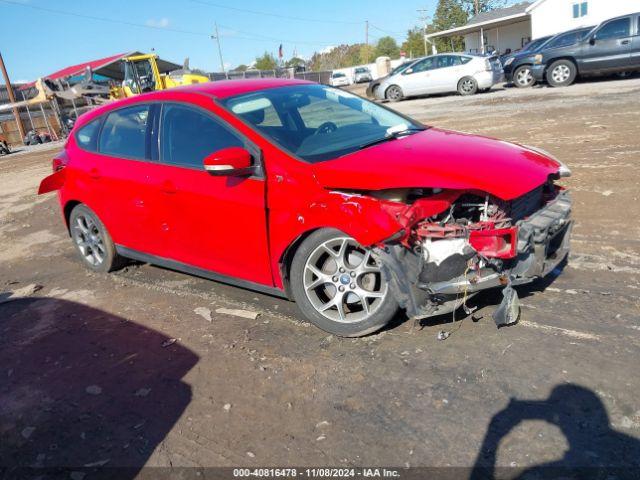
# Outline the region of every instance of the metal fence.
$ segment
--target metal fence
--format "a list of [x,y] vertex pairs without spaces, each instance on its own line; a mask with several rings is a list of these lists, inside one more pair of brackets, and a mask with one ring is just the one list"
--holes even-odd
[[327,85],[330,84],[331,71],[309,72],[294,72],[294,68],[284,68],[273,70],[252,70],[240,71],[216,72],[208,74],[209,78],[213,81],[224,80],[246,79],[267,78],[290,78],[303,79]]

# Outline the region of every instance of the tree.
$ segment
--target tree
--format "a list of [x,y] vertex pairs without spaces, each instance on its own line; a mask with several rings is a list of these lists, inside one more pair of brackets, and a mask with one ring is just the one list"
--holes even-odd
[[376,58],[382,56],[387,56],[391,58],[399,58],[400,50],[394,38],[386,36],[379,39],[375,49],[375,54]]
[[239,72],[243,72],[247,70],[248,70],[248,66],[243,64],[241,64],[232,70],[235,71]]
[[478,15],[476,14],[489,11],[496,9],[505,7],[507,2],[506,0],[461,0],[461,5],[470,16]]
[[373,63],[375,60],[375,49],[373,46],[366,44],[361,44],[359,50],[359,56],[362,63]]
[[259,70],[273,70],[277,68],[277,62],[275,58],[272,54],[265,51],[265,53],[261,56],[256,58],[255,68]]
[[423,28],[417,26],[407,31],[407,39],[402,44],[401,48],[409,58],[415,58],[429,53],[425,51],[424,32]]
[[[427,28],[427,33],[442,31],[457,27],[462,26],[468,21],[468,14],[462,3],[469,0],[439,0],[432,22]],[[464,50],[464,38],[459,36],[436,38],[431,41],[435,43],[438,52],[460,51]],[[477,0],[480,1],[493,1],[491,0]]]
[[288,60],[284,65],[288,68],[293,68],[301,66],[305,66],[306,62],[302,59],[298,57],[292,57],[292,58]]

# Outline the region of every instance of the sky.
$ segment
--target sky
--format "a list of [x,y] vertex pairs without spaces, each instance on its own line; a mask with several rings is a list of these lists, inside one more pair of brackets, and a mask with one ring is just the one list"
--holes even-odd
[[266,51],[276,55],[282,42],[285,59],[290,58],[295,50],[299,56],[309,58],[313,52],[344,43],[365,42],[365,20],[370,22],[369,39],[372,44],[380,37],[390,35],[402,43],[408,29],[421,23],[421,9],[426,9],[428,15],[433,15],[437,0],[404,0],[400,2],[385,0],[324,0],[320,1],[286,0],[52,0],[0,0],[0,49],[12,82],[30,81],[67,66],[120,53],[134,51],[149,52],[153,49],[162,58],[181,64],[186,56],[190,58],[190,66],[208,71],[221,71],[220,61],[215,41],[210,37],[217,21],[225,68],[247,64]]

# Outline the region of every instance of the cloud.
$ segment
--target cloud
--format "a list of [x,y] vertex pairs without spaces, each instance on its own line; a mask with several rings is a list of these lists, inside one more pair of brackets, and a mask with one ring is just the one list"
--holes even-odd
[[146,23],[147,26],[159,28],[165,28],[169,26],[169,19],[165,17],[158,19],[157,20],[153,18],[147,20]]

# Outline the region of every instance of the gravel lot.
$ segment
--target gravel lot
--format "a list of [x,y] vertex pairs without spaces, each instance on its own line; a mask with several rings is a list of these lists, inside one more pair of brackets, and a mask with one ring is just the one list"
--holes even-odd
[[[146,265],[133,265],[112,275],[95,275],[81,267],[61,221],[55,196],[36,197],[37,184],[49,171],[53,149],[3,157],[0,161],[0,301],[7,300],[12,290],[21,298],[0,305],[0,466],[129,466],[118,477],[133,478],[141,466],[284,466],[289,465],[510,467],[506,475],[543,465],[610,466],[640,465],[640,300],[640,78],[582,83],[566,89],[502,89],[468,98],[442,96],[402,102],[391,106],[431,125],[492,136],[544,148],[565,161],[575,173],[567,183],[574,193],[576,223],[570,262],[558,277],[520,290],[523,317],[518,325],[497,330],[490,316],[500,298],[499,292],[475,297],[471,303],[480,306],[474,318],[437,318],[418,326],[400,317],[387,331],[361,339],[339,339],[298,321],[294,305],[285,301]],[[221,308],[261,312],[255,321],[216,311]],[[440,329],[453,332],[445,342],[435,339]]]

